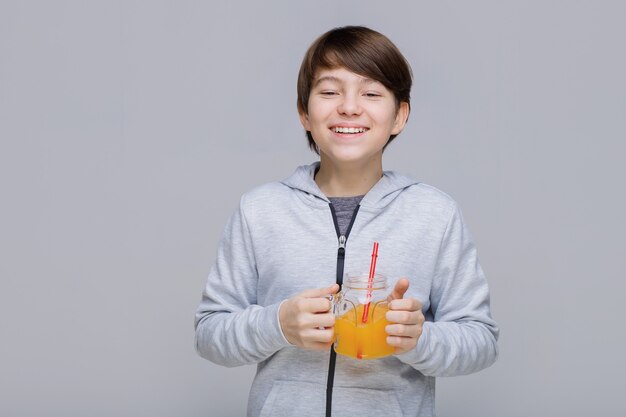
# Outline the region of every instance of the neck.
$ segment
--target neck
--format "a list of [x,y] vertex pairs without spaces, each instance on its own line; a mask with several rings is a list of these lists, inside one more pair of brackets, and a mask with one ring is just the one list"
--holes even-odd
[[373,159],[365,163],[341,164],[341,166],[334,164],[322,155],[320,159],[320,167],[315,177],[315,181],[322,192],[328,197],[346,197],[362,195],[366,194],[380,179],[383,173],[382,168],[382,158]]

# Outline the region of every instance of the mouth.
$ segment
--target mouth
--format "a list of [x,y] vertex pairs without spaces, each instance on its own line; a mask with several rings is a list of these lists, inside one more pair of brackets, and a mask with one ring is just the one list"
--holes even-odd
[[333,126],[335,127],[331,127],[331,130],[336,133],[343,134],[360,134],[368,131],[370,129],[366,127],[353,127],[337,126]]

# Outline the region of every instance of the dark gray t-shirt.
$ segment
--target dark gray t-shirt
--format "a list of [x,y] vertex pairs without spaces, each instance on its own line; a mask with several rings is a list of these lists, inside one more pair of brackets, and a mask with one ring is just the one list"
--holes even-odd
[[352,216],[356,207],[360,202],[365,195],[359,195],[361,196],[347,197],[328,197],[333,206],[334,207],[341,235],[344,235],[349,224],[352,218]]

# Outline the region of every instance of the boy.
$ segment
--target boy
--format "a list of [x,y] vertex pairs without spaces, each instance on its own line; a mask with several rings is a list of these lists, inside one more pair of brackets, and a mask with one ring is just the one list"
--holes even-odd
[[[364,27],[347,27],[330,30],[312,44],[303,60],[298,79],[298,110],[311,147],[320,157],[319,162],[298,168],[290,178],[256,188],[242,197],[238,211],[233,214],[226,228],[196,316],[196,347],[200,355],[220,365],[231,366],[258,363],[248,402],[248,416],[370,416],[435,416],[434,377],[472,373],[491,365],[496,360],[498,328],[490,316],[488,287],[476,256],[476,251],[454,200],[438,190],[382,168],[382,151],[403,129],[410,111],[411,68],[394,44],[381,34]],[[377,269],[396,281],[391,288],[386,343],[396,348],[393,356],[366,361],[336,355],[332,348],[334,318],[328,296],[337,292],[345,272],[367,269],[373,241],[381,242]]]

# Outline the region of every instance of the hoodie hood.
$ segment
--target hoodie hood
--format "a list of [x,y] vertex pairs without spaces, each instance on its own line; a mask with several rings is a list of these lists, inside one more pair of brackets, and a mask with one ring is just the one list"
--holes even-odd
[[[365,207],[382,208],[391,202],[402,190],[413,185],[419,184],[419,182],[401,174],[391,171],[384,171],[381,178],[368,192],[361,201],[360,205]],[[321,162],[317,161],[309,165],[298,166],[292,175],[281,181],[281,183],[293,189],[305,193],[310,201],[320,204],[328,204],[330,201],[321,191],[314,180],[315,173],[319,168]]]

